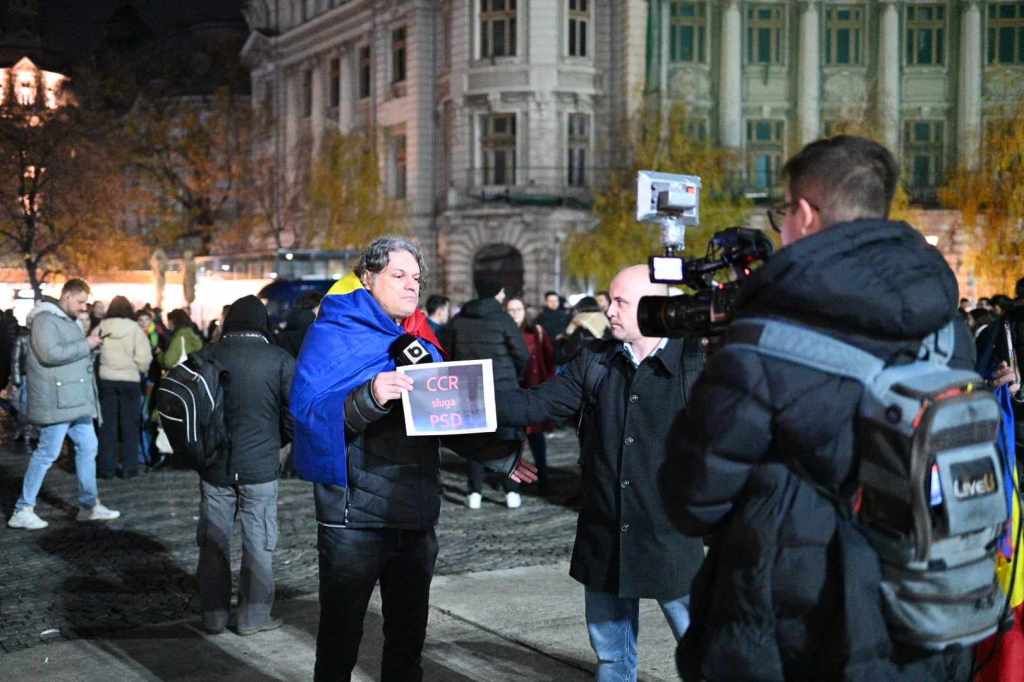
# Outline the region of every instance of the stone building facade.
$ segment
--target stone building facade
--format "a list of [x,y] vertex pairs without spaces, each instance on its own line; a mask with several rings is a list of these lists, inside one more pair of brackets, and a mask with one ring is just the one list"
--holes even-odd
[[412,233],[428,252],[433,276],[428,289],[442,291],[459,302],[473,297],[474,274],[490,270],[533,303],[567,280],[561,268],[562,245],[570,232],[591,226],[591,188],[609,159],[601,156],[599,140],[610,135],[613,120],[639,101],[643,86],[647,4],[574,0],[282,0],[251,2],[246,13],[252,32],[242,54],[252,73],[253,101],[271,106],[278,120],[277,155],[285,164],[306,135],[315,143],[329,125],[346,132],[360,126],[376,129],[381,146],[382,172],[388,192],[404,199]]
[[[768,197],[776,190],[781,163],[805,143],[853,121],[876,130],[901,159],[913,198],[925,204],[932,202],[945,173],[961,160],[976,161],[987,126],[1024,93],[1024,2],[980,0],[252,0],[246,14],[252,31],[242,55],[251,69],[253,100],[271,105],[280,123],[274,144],[283,163],[304,135],[316,141],[326,127],[370,127],[381,133],[383,174],[390,192],[405,199],[412,231],[427,251],[436,277],[429,287],[461,301],[471,297],[474,273],[496,269],[512,291],[520,288],[531,303],[568,281],[561,267],[565,237],[592,224],[591,193],[605,169],[621,161],[613,154],[617,125],[644,100],[687,102],[693,133],[743,153],[739,181],[748,195]],[[943,248],[964,250],[964,230],[928,219]],[[959,272],[965,290],[970,274]]]

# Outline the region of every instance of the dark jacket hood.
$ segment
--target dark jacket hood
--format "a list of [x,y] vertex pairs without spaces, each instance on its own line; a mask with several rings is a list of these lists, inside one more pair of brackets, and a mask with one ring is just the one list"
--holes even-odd
[[780,316],[831,329],[844,334],[895,340],[920,339],[949,322],[956,313],[959,294],[956,278],[940,252],[926,242],[923,236],[906,223],[883,220],[859,220],[837,225],[794,243],[775,254],[747,281],[740,293],[737,306],[739,316],[771,315]]
[[492,317],[497,314],[505,314],[501,304],[493,297],[475,299],[466,303],[460,310],[459,315],[471,318],[479,318]]

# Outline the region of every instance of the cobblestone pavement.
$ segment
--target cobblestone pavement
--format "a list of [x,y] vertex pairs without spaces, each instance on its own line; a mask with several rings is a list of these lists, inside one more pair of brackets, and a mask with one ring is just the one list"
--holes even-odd
[[[0,528],[0,654],[30,647],[52,639],[86,637],[128,628],[192,617],[196,612],[194,571],[198,553],[194,538],[198,504],[198,478],[192,471],[163,469],[128,480],[98,481],[102,503],[122,512],[122,518],[110,524],[79,524],[74,520],[77,499],[72,457],[65,455],[49,471],[35,511],[51,524],[41,532]],[[578,492],[577,444],[571,431],[558,431],[549,438],[550,493],[543,498],[528,487],[520,510],[506,510],[501,493],[486,489],[483,509],[470,512],[464,505],[466,482],[462,461],[455,457],[444,458],[442,514],[438,529],[440,548],[436,573],[447,574],[557,563],[569,559],[577,514],[572,505]],[[279,493],[280,540],[273,559],[279,600],[317,591],[316,532],[311,484],[294,479],[281,481]],[[16,501],[30,452],[22,445],[8,442],[0,432],[0,507],[5,525]],[[236,527],[232,561],[236,577],[240,561],[240,538]]]

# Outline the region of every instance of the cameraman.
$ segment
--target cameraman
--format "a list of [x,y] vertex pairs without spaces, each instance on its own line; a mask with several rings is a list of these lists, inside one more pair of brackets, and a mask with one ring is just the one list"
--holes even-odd
[[[866,631],[864,614],[881,610],[879,585],[863,580],[856,563],[846,564],[858,580],[845,582],[833,539],[838,520],[833,505],[789,468],[797,465],[820,486],[839,491],[855,475],[854,446],[856,410],[863,390],[858,382],[729,346],[729,337],[697,382],[680,451],[667,464],[663,479],[673,517],[685,533],[710,536],[708,557],[693,585],[693,625],[680,645],[677,657],[685,679],[836,680],[969,680],[971,651],[935,655],[892,645],[887,632]],[[772,226],[781,233],[783,248],[747,281],[736,302],[737,317],[772,317],[813,327],[889,361],[913,360],[922,339],[958,317],[958,283],[942,255],[908,224],[887,220],[899,173],[894,157],[878,143],[853,136],[838,136],[809,144],[784,165],[785,202],[768,212]],[[959,324],[951,367],[972,369],[974,348],[966,325]]]
[[666,294],[665,286],[650,283],[648,266],[640,265],[622,270],[611,283],[608,316],[613,339],[587,342],[558,376],[528,390],[500,391],[496,398],[500,426],[524,426],[580,415],[578,429],[582,475],[582,501],[569,574],[585,586],[585,613],[591,644],[598,659],[597,680],[636,680],[637,659],[638,599],[656,598],[677,640],[689,627],[689,587],[704,557],[701,540],[686,537],[673,527],[658,489],[658,473],[669,451],[691,435],[682,427],[690,389],[703,368],[703,354],[696,340],[645,337],[638,328],[637,305],[642,296]]

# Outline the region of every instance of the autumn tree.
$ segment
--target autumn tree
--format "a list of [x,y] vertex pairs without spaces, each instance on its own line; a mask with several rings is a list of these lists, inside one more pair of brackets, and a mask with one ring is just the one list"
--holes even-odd
[[675,104],[666,114],[653,107],[642,110],[626,126],[622,134],[610,136],[616,146],[608,158],[623,159],[623,165],[611,169],[603,186],[595,192],[594,211],[597,222],[593,230],[571,234],[567,246],[567,269],[576,277],[594,279],[599,286],[605,286],[616,273],[625,266],[646,261],[652,255],[662,250],[659,225],[636,223],[636,177],[639,170],[652,170],[701,176],[702,186],[699,227],[686,229],[686,256],[704,255],[709,237],[718,230],[742,223],[749,206],[748,202],[730,189],[730,168],[735,159],[730,151],[714,147],[687,132],[687,110],[683,104]]
[[0,242],[4,252],[20,260],[37,298],[41,295],[41,286],[55,273],[79,274],[133,265],[132,261],[142,253],[139,242],[120,231],[123,190],[118,165],[110,153],[113,138],[107,117],[91,108],[88,93],[80,91],[73,102],[69,97],[63,106],[48,106],[41,75],[32,97],[21,91],[16,98],[11,78],[0,99]]
[[247,98],[238,96],[227,86],[209,95],[175,95],[150,91],[140,96],[127,118],[124,132],[126,149],[125,168],[134,181],[133,201],[144,208],[154,223],[154,241],[161,244],[195,245],[198,255],[208,255],[221,232],[236,223],[244,205],[250,171],[251,135],[251,112]]
[[[272,242],[277,249],[306,247],[310,245],[310,235],[305,222],[306,208],[309,201],[312,169],[311,140],[303,138],[286,150],[279,148],[284,145],[279,123],[266,112],[260,111],[256,113],[256,132],[254,136],[245,212],[243,222],[246,232],[260,242]],[[289,161],[285,163],[280,160],[286,155]]]
[[947,182],[940,191],[940,200],[946,207],[961,209],[964,224],[973,231],[974,239],[969,240],[968,262],[988,291],[1005,293],[1014,291],[1015,281],[1024,274],[1024,166],[1024,98],[1004,111],[1004,115],[991,123],[986,131],[977,168],[962,165],[952,172]]
[[311,169],[307,221],[314,240],[324,249],[341,249],[365,244],[384,234],[402,233],[407,230],[406,215],[402,201],[389,196],[381,176],[381,167],[377,138],[371,131],[355,130],[349,133],[329,130],[324,133]]

